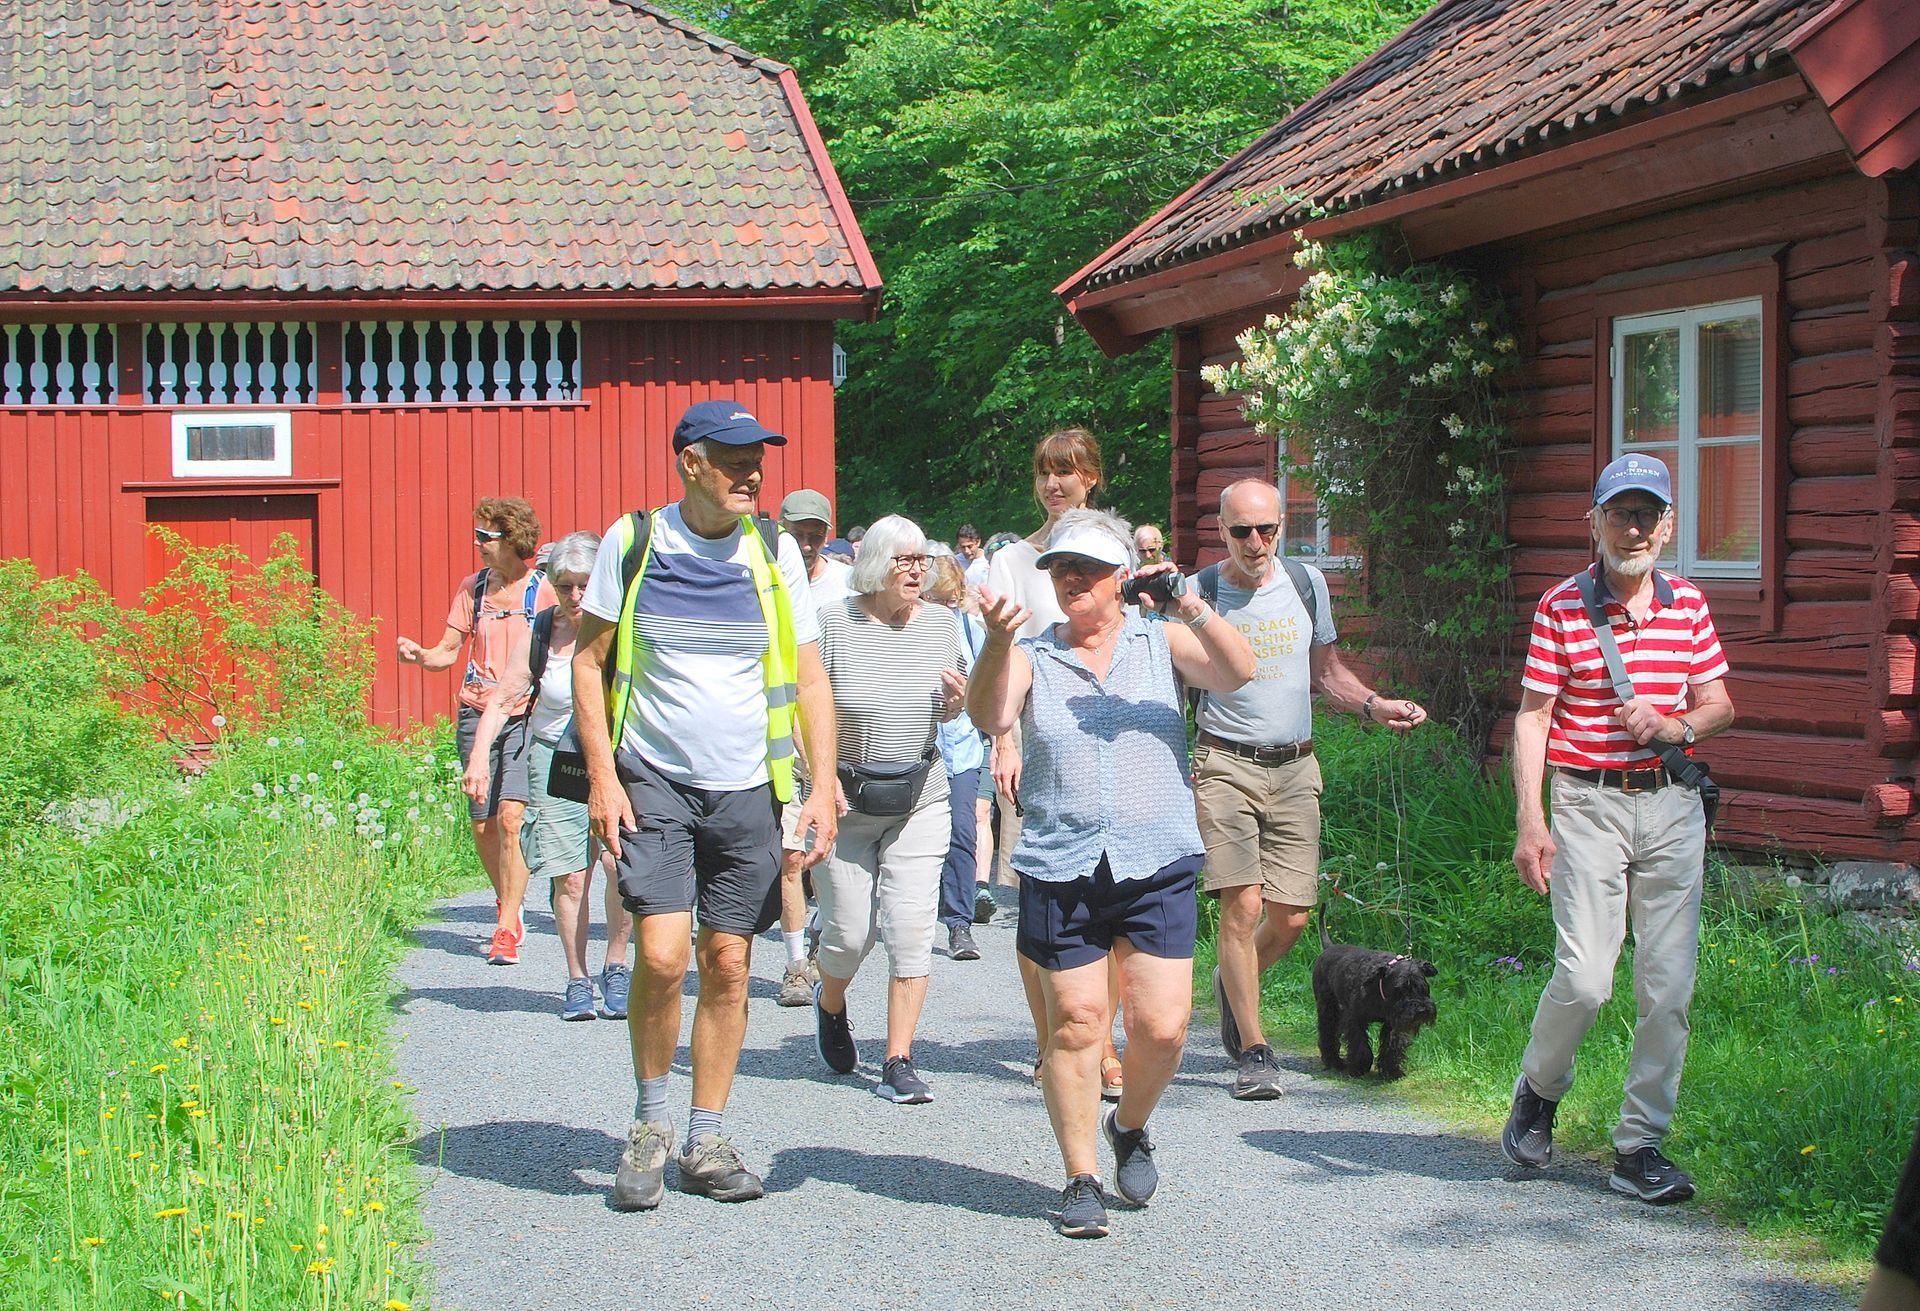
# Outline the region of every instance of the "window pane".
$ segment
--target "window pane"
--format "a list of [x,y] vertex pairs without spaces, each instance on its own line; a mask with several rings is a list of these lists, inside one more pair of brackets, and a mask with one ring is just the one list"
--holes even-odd
[[1699,325],[1699,438],[1706,439],[1721,437],[1759,436],[1761,429],[1761,327],[1758,315],[1707,321]]
[[1675,441],[1678,435],[1679,333],[1678,328],[1629,335],[1624,338],[1621,366],[1623,370],[1622,442],[1629,445]]
[[1285,502],[1285,553],[1289,555],[1310,557],[1319,555],[1318,534],[1319,504],[1309,479],[1293,474],[1287,480]]
[[1720,562],[1759,563],[1760,557],[1761,500],[1760,495],[1761,448],[1758,441],[1700,447],[1699,454],[1700,483],[1696,540],[1699,559]]

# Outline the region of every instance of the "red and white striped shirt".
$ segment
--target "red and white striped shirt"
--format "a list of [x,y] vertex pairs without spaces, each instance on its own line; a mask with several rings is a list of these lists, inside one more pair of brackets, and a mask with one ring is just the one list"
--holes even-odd
[[[1547,748],[1549,765],[1585,769],[1641,768],[1658,759],[1657,750],[1640,746],[1616,718],[1622,702],[1613,689],[1593,626],[1589,622],[1576,576],[1548,591],[1535,613],[1522,687],[1555,697]],[[1603,575],[1598,578],[1598,594],[1636,693],[1670,715],[1682,713],[1691,705],[1690,687],[1723,678],[1729,671],[1703,593],[1679,576],[1656,572],[1649,620],[1634,626],[1624,605],[1613,598]]]

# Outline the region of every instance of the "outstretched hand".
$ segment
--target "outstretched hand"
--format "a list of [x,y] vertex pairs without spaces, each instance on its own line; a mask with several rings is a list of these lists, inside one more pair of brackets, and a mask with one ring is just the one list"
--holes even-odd
[[998,637],[1003,639],[1003,644],[1009,644],[1016,633],[1032,616],[1031,609],[1020,604],[1016,598],[1010,596],[1002,597],[983,590],[982,595],[983,609],[981,617],[988,631],[988,641]]

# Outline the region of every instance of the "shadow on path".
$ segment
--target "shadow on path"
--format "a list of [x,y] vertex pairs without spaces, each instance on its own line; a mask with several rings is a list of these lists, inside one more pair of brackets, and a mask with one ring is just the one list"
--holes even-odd
[[557,983],[551,992],[506,986],[432,987],[412,988],[392,998],[392,1009],[399,1014],[411,1014],[414,1002],[435,1001],[474,1013],[493,1014],[514,1012],[553,1017],[557,1024],[562,990]]
[[954,1206],[983,1214],[1044,1222],[1049,1210],[1057,1206],[1059,1194],[1035,1181],[954,1162],[913,1155],[873,1154],[837,1147],[786,1148],[774,1154],[765,1182],[769,1193],[792,1191],[808,1180],[845,1184],[859,1192],[902,1202]]
[[1412,1175],[1444,1181],[1487,1182],[1507,1179],[1510,1169],[1491,1144],[1468,1141],[1441,1134],[1265,1129],[1247,1131],[1239,1135],[1249,1146],[1289,1159],[1320,1173],[1338,1177],[1361,1177],[1377,1175]]
[[459,1176],[490,1181],[512,1189],[562,1196],[598,1195],[607,1192],[607,1185],[582,1181],[577,1171],[611,1172],[626,1144],[607,1132],[548,1122],[510,1120],[449,1127],[424,1133],[412,1144],[416,1160],[427,1170],[442,1168]]

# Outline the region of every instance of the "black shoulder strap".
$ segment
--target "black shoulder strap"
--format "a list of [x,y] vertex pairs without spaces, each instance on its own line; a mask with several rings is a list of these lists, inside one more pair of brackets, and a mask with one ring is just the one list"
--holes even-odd
[[1317,595],[1307,568],[1304,564],[1288,556],[1282,555],[1279,560],[1288,574],[1309,618],[1308,633],[1308,644],[1312,645],[1312,635],[1317,626]]
[[555,616],[555,607],[549,607],[538,612],[531,622],[531,643],[529,661],[536,696],[549,660]]
[[473,619],[476,632],[483,607],[485,594],[491,575],[491,568],[484,568],[477,573],[473,590]]
[[[1614,691],[1623,703],[1634,698],[1636,694],[1630,675],[1626,669],[1603,604],[1599,599],[1595,572],[1588,568],[1575,576],[1589,623],[1593,629]],[[1671,776],[1684,785],[1705,793],[1709,787],[1717,801],[1718,787],[1711,783],[1708,770],[1704,763],[1691,758],[1679,744],[1662,742],[1653,747]]]
[[1196,587],[1202,597],[1209,605],[1217,607],[1221,566],[1217,563],[1205,567],[1199,571],[1195,578]]
[[622,560],[622,580],[621,593],[623,600],[629,591],[645,557],[651,530],[651,515],[649,511],[640,510],[629,513],[632,529],[629,535],[630,541]]
[[754,518],[755,527],[765,547],[769,560],[777,566],[779,555],[779,536],[780,530],[777,523],[771,515],[764,511],[756,511]]

